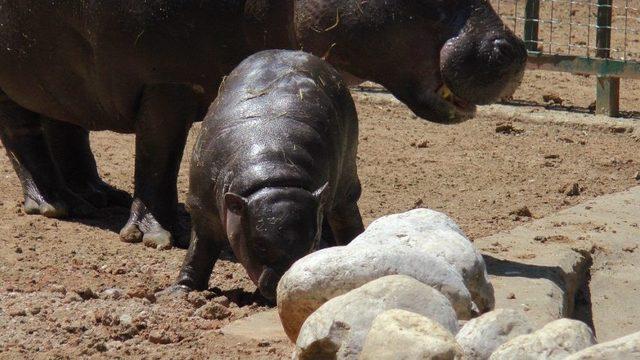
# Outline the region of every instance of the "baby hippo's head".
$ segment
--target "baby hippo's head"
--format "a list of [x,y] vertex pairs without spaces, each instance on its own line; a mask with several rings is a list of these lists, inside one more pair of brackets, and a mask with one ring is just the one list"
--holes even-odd
[[234,253],[264,297],[275,302],[278,281],[287,269],[297,260],[309,254],[321,237],[323,209],[328,186],[326,184],[314,193],[301,188],[287,187],[264,188],[245,198],[233,193],[226,193],[224,200],[227,235]]

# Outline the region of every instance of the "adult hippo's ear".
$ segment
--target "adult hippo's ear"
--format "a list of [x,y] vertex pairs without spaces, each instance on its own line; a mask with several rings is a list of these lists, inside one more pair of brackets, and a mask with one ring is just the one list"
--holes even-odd
[[321,207],[324,207],[328,200],[329,192],[330,194],[329,187],[329,183],[327,182],[315,191],[313,192],[313,196],[317,199]]

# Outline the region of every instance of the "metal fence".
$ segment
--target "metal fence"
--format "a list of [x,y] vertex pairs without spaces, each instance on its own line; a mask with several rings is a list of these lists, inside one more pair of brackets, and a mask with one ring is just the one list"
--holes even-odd
[[525,42],[529,55],[528,68],[582,74],[597,75],[596,96],[596,113],[617,116],[619,112],[619,90],[620,78],[640,79],[640,62],[632,59],[640,59],[640,0],[491,0],[493,6],[503,19]]

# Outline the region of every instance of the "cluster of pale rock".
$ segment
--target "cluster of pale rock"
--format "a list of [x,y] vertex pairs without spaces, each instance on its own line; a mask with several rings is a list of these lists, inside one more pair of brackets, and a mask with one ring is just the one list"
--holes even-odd
[[582,322],[566,319],[557,320],[536,331],[522,310],[494,309],[494,295],[482,256],[455,223],[444,214],[426,209],[416,209],[406,213],[387,216],[374,221],[364,233],[347,246],[323,249],[296,262],[280,281],[278,288],[278,309],[283,326],[290,339],[297,344],[293,359],[492,359],[569,359],[640,358],[640,333],[611,342],[597,345],[591,329]]

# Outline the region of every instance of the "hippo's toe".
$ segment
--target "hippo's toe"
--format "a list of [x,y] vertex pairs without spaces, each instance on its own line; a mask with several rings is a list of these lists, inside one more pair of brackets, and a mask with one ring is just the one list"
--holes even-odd
[[70,191],[66,191],[61,192],[60,196],[53,196],[52,200],[40,195],[36,196],[29,195],[25,197],[24,208],[25,213],[30,214],[37,214],[52,218],[65,218],[70,216],[75,217],[90,217],[94,215],[96,208],[77,195]]
[[143,242],[146,246],[154,248],[159,250],[163,250],[170,249],[172,246],[173,242],[171,233],[163,229],[158,230],[153,232],[145,233],[143,237]]
[[64,218],[68,216],[68,210],[65,204],[61,202],[57,202],[51,203],[44,201],[39,202],[30,197],[26,197],[24,204],[24,210],[26,214],[33,215],[42,215],[46,217],[53,218]]

